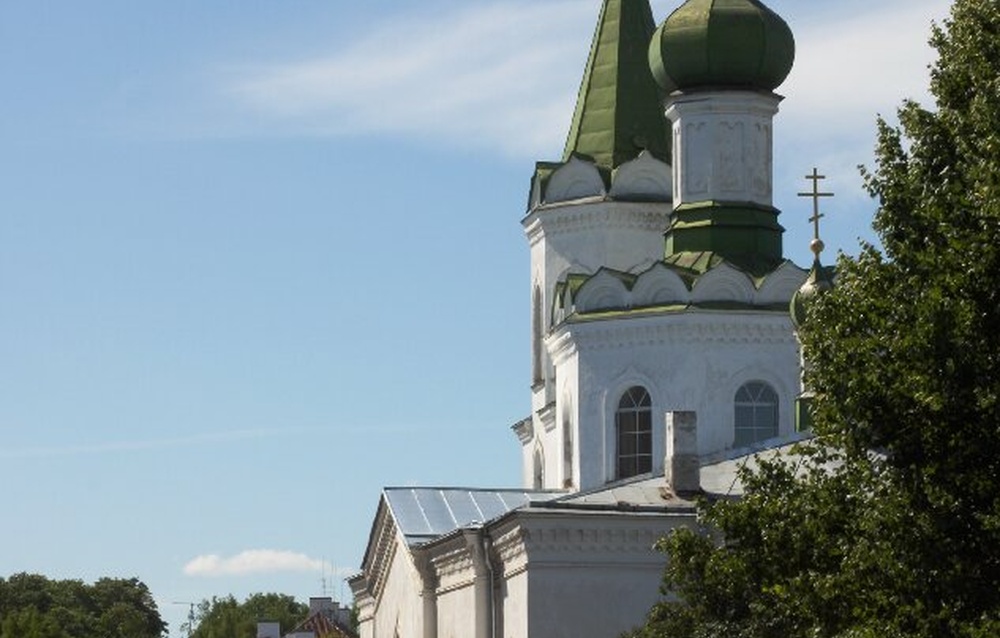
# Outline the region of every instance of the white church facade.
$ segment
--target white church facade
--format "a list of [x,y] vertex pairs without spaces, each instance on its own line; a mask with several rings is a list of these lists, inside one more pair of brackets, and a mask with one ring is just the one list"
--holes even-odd
[[636,625],[658,597],[664,557],[652,548],[673,527],[694,524],[693,493],[731,493],[734,468],[741,457],[800,438],[795,419],[801,389],[799,349],[788,305],[809,274],[783,258],[778,213],[772,202],[772,124],[781,98],[774,93],[792,67],[795,43],[785,21],[755,0],[687,0],[656,28],[648,0],[604,0],[562,160],[536,164],[523,225],[531,251],[531,414],[513,426],[522,452],[522,485],[515,489],[385,488],[380,500],[360,573],[349,580],[358,608],[362,638],[611,638]]

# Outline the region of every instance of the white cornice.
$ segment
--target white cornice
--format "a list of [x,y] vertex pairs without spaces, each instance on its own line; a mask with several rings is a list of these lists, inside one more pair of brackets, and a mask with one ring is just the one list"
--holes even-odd
[[537,526],[524,530],[523,536],[524,544],[529,555],[536,551],[553,552],[568,554],[595,554],[599,552],[609,554],[637,553],[655,555],[654,545],[665,533],[661,526],[649,526],[645,528],[632,528],[610,527],[596,528],[579,526],[575,527],[564,526],[556,527]]
[[456,536],[455,542],[450,541],[440,546],[427,549],[432,553],[429,560],[437,576],[439,592],[447,591],[465,586],[473,579],[473,558],[466,544],[460,536]]
[[670,203],[654,202],[621,202],[602,199],[595,201],[591,200],[536,206],[522,222],[530,244],[536,243],[545,235],[594,230],[621,229],[631,229],[649,231],[665,231],[668,219],[672,209]]
[[545,345],[553,364],[558,365],[574,355],[577,351],[577,345],[570,330],[557,329],[549,334],[545,340]]
[[394,539],[388,542],[386,549],[380,548],[380,559],[373,570],[369,579],[369,585],[371,593],[375,601],[377,607],[381,600],[398,545],[397,541]]
[[380,502],[369,543],[362,579],[369,595],[374,599],[376,606],[381,597],[395,553],[399,544],[404,542],[399,535],[394,519],[383,496]]
[[375,602],[367,587],[367,581],[363,576],[350,579],[349,584],[352,592],[354,603],[357,607],[358,611],[359,621],[366,621],[373,617],[375,609]]
[[688,346],[701,343],[796,344],[794,329],[787,314],[772,311],[691,309],[681,312],[666,312],[653,315],[623,316],[579,323],[565,323],[555,329],[545,341],[554,362],[559,363],[579,350],[612,349],[635,346],[683,345]]
[[695,513],[608,513],[592,511],[547,511],[527,509],[519,511],[493,530],[495,558],[499,561],[500,572],[507,576],[543,566],[570,563],[575,566],[619,564],[640,564],[661,565],[666,558],[654,549],[656,542],[673,527],[696,524]]
[[501,530],[494,536],[493,549],[504,576],[508,577],[523,571],[527,568],[527,554],[524,542],[524,535],[522,527],[518,525],[514,525],[506,529]]
[[526,445],[534,438],[533,418],[528,417],[519,421],[512,426],[512,429],[517,436],[522,445]]
[[676,110],[681,109],[697,113],[710,113],[733,114],[751,113],[760,116],[773,117],[778,111],[778,105],[783,98],[779,95],[772,93],[764,93],[753,91],[727,91],[709,91],[686,93],[678,93],[668,98],[666,106],[666,114],[669,119],[676,119]]
[[535,413],[539,421],[542,425],[545,431],[551,431],[554,429],[556,422],[556,404],[553,400],[541,408]]

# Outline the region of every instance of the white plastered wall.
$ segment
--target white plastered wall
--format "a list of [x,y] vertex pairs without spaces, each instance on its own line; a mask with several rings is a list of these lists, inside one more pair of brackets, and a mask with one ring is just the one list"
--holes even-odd
[[519,518],[525,555],[510,560],[522,562],[527,568],[507,576],[503,638],[605,638],[618,635],[639,623],[659,597],[658,591],[666,557],[653,549],[655,541],[675,526],[693,524],[693,515],[601,513],[566,514],[532,513]]
[[503,577],[500,587],[500,611],[502,615],[502,638],[512,638],[524,636],[528,636],[528,611],[529,607],[528,592],[528,575],[526,571],[520,571]]
[[398,536],[394,541],[389,567],[385,574],[385,583],[375,600],[371,619],[361,625],[361,635],[365,638],[395,638],[395,636],[422,636],[422,605],[419,593],[423,587],[420,576],[412,562],[409,550]]
[[577,443],[579,454],[580,490],[598,486],[615,479],[615,439],[614,416],[621,393],[635,384],[645,387],[651,395],[653,415],[653,473],[663,472],[665,416],[669,411],[688,410],[698,414],[698,455],[707,456],[733,448],[736,389],[750,381],[764,381],[777,392],[779,404],[779,437],[794,433],[793,404],[799,388],[799,352],[792,325],[786,313],[759,311],[709,311],[705,310],[648,317],[634,317],[566,325],[550,340],[558,377],[571,388],[579,406]]
[[[542,335],[548,332],[555,284],[569,273],[592,274],[602,267],[628,272],[640,272],[663,257],[663,235],[671,205],[664,202],[618,202],[596,197],[587,200],[537,207],[523,221],[530,247],[532,304],[541,303]],[[536,451],[542,450],[545,466],[544,488],[561,489],[570,481],[574,486],[579,485],[579,458],[574,458],[574,477],[564,476],[560,400],[557,385],[562,386],[546,349],[542,348],[543,357],[542,368],[544,383],[533,386],[532,399],[533,439],[522,440],[523,486],[534,487],[534,467]]]
[[[438,638],[470,638],[476,635],[474,611],[476,607],[475,590],[471,580],[459,587],[438,593],[437,601],[438,609]],[[473,577],[470,570],[469,578]]]

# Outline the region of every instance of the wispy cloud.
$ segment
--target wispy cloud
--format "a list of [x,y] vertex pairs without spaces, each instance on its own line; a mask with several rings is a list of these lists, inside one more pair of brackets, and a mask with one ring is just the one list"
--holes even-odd
[[867,223],[876,206],[864,190],[857,165],[872,165],[876,132],[875,115],[880,114],[893,122],[896,110],[905,98],[914,98],[930,107],[928,66],[936,57],[928,43],[931,23],[947,16],[950,0],[894,0],[868,4],[850,0],[850,6],[820,13],[809,13],[794,24],[797,50],[794,70],[779,92],[787,96],[775,124],[776,206],[790,213],[785,222],[790,231],[786,245],[807,264],[811,226],[805,220],[806,203],[797,198],[795,185],[807,185],[803,177],[813,166],[829,177],[823,187],[838,196],[824,203],[824,211],[829,214],[822,232],[832,255],[837,249],[856,253],[858,237],[877,242]]
[[314,572],[333,571],[324,561],[310,557],[305,554],[284,550],[261,549],[243,551],[230,557],[223,557],[216,554],[207,554],[198,556],[189,561],[183,568],[184,575],[202,577],[237,576],[268,573],[287,572]]
[[355,423],[320,426],[295,426],[247,429],[210,432],[187,436],[157,438],[141,440],[105,441],[64,445],[6,446],[0,448],[0,459],[36,459],[151,451],[175,448],[184,448],[221,445],[236,442],[267,438],[298,438],[326,434],[342,437],[355,435],[372,436],[434,431],[437,427],[448,429],[446,425],[436,426],[419,423],[388,423],[366,424]]
[[[391,19],[343,49],[322,57],[279,64],[263,64],[231,69],[224,75],[224,92],[237,108],[251,110],[259,126],[301,135],[399,134],[432,140],[443,145],[484,149],[532,159],[549,157],[561,150],[593,25],[597,3],[566,0],[539,3],[520,0],[498,0],[485,5],[465,6],[433,21],[404,16]],[[833,138],[857,134],[859,125],[870,131],[875,112],[891,113],[903,97],[923,95],[932,54],[926,42],[931,20],[946,15],[949,0],[896,1],[858,7],[857,11],[831,12],[795,24],[798,47],[796,69],[781,91],[790,96],[784,107],[783,126],[796,131],[809,131]],[[658,14],[667,11],[666,2],[653,2]]]
[[0,459],[27,458],[48,458],[55,457],[93,455],[197,446],[201,445],[225,443],[237,441],[295,434],[300,434],[302,429],[245,429],[210,433],[181,437],[126,441],[113,441],[60,446],[43,446],[0,449]]
[[913,0],[902,7],[900,2],[875,3],[861,12],[845,12],[833,21],[818,18],[799,24],[796,33],[797,47],[795,69],[788,80],[779,90],[789,97],[783,106],[782,125],[813,132],[818,136],[840,137],[845,133],[856,135],[858,130],[873,131],[875,114],[892,117],[904,98],[928,101],[929,66],[935,59],[935,54],[928,44],[931,23],[946,16],[951,0]]
[[462,8],[449,15],[425,21],[410,15],[384,24],[343,49],[322,58],[228,70],[225,94],[271,123],[290,131],[328,135],[380,133],[399,133],[461,146],[488,147],[515,155],[532,155],[558,148],[565,133],[589,38],[581,35],[592,30],[593,3],[562,0],[545,2],[499,2]]

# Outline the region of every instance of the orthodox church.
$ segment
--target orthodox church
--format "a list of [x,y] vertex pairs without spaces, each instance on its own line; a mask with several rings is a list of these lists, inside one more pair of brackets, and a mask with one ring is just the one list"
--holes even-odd
[[611,638],[639,624],[657,598],[665,558],[651,548],[672,528],[695,524],[695,493],[733,494],[735,468],[756,453],[800,438],[802,405],[799,348],[790,306],[800,287],[806,292],[817,285],[818,257],[812,275],[783,258],[781,225],[772,202],[772,122],[782,98],[774,92],[793,67],[794,41],[787,23],[757,0],[686,0],[657,29],[648,0],[603,0],[562,160],[535,165],[523,225],[531,251],[531,414],[512,427],[522,450],[522,485],[516,489],[386,488],[380,498],[360,573],[350,578],[363,638]]

